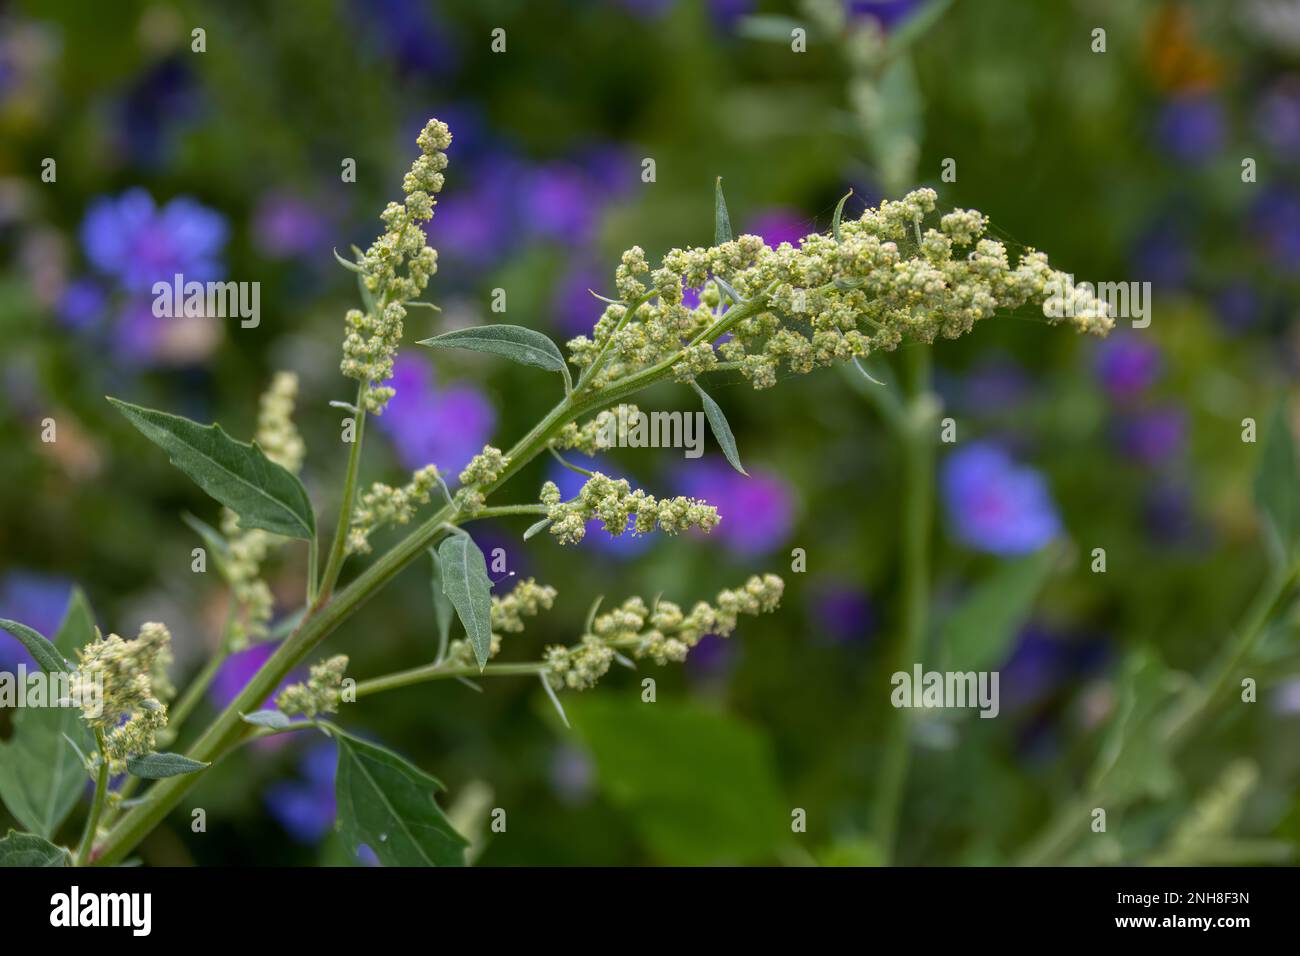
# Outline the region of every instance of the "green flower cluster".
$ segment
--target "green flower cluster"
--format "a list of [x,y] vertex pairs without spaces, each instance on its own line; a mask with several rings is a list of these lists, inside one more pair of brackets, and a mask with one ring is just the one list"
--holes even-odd
[[[521,633],[525,627],[524,618],[535,616],[544,610],[550,610],[558,593],[554,588],[537,584],[533,577],[520,581],[507,596],[492,596],[490,616],[491,632],[489,658],[494,657],[501,649],[502,633]],[[474,649],[467,639],[451,641],[442,665],[450,667],[477,667]]]
[[73,696],[81,702],[84,720],[104,738],[104,751],[112,774],[124,773],[128,758],[154,751],[157,732],[167,726],[166,702],[175,692],[165,674],[172,660],[171,637],[166,625],[151,622],[143,625],[136,639],[128,641],[115,634],[99,635],[78,652],[79,668],[73,679]]
[[[222,509],[221,529],[229,544],[221,571],[231,587],[235,608],[226,638],[230,649],[236,651],[247,647],[250,641],[265,639],[273,612],[274,601],[269,588],[261,577],[261,567],[273,546],[287,540],[261,529],[241,529],[237,515],[229,509]],[[296,474],[300,472],[305,455],[305,445],[293,421],[293,415],[298,389],[298,378],[293,372],[276,372],[266,392],[261,396],[256,431],[256,441],[270,460]]]
[[299,682],[284,688],[276,699],[276,708],[288,715],[302,715],[309,719],[313,719],[320,714],[336,713],[341,699],[341,686],[349,661],[347,655],[338,655],[310,666],[308,682]]
[[539,495],[541,503],[546,506],[550,532],[560,544],[577,543],[585,537],[587,522],[600,518],[606,531],[616,536],[627,530],[634,515],[633,534],[646,534],[657,529],[671,535],[695,526],[708,533],[721,521],[716,508],[700,500],[682,496],[660,499],[640,489],[633,491],[627,479],[612,479],[597,471],[590,477],[573,500],[562,501],[558,487],[552,482],[546,482]]
[[[1104,334],[1114,325],[1105,305],[1051,266],[1043,253],[1027,249],[1012,267],[1004,244],[983,236],[988,222],[979,212],[961,209],[939,217],[936,227],[922,228],[935,209],[936,192],[920,188],[898,201],[888,201],[839,227],[837,235],[811,234],[795,245],[768,246],[759,236],[746,235],[710,248],[672,249],[653,271],[639,246],[625,253],[615,276],[620,303],[608,305],[590,337],[580,336],[568,342],[572,364],[585,369],[606,349],[604,363],[591,381],[598,386],[677,356],[676,376],[684,380],[715,367],[720,359],[735,367],[758,389],[773,385],[782,366],[797,374],[910,342],[931,343],[940,337],[955,338],[971,330],[976,321],[1047,297],[1049,283],[1074,290],[1072,323],[1081,331]],[[702,289],[698,306],[683,305],[683,288]],[[712,342],[727,332],[733,337],[715,348]],[[741,305],[733,324],[724,317]]]
[[444,151],[452,143],[448,126],[437,120],[430,120],[417,139],[422,154],[414,163],[403,181],[404,203],[389,202],[381,217],[387,229],[361,256],[357,264],[367,299],[365,311],[353,309],[346,314],[347,332],[343,346],[342,374],[365,385],[363,399],[365,409],[380,415],[395,390],[382,384],[392,377],[394,356],[401,342],[406,303],[418,297],[437,268],[437,251],[427,246],[423,223],[432,217],[435,204],[434,196],[442,189],[447,161]]
[[778,608],[785,584],[777,575],[752,576],[742,588],[721,590],[713,604],[698,601],[688,614],[678,605],[660,599],[650,608],[641,597],[628,598],[619,608],[596,617],[579,643],[571,646],[553,645],[545,650],[546,678],[555,689],[585,689],[593,687],[623,650],[636,659],[648,658],[660,665],[683,661],[706,633],[728,638],[734,632],[740,614],[756,615],[771,612]]
[[346,549],[350,553],[370,553],[369,534],[388,524],[408,524],[420,506],[429,502],[433,490],[439,483],[439,472],[435,465],[430,464],[413,473],[411,481],[399,488],[376,482],[363,494],[352,515]]

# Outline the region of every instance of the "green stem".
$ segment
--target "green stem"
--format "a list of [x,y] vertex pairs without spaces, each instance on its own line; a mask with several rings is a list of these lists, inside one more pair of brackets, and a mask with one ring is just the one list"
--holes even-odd
[[346,555],[346,543],[353,512],[353,505],[357,483],[361,450],[363,443],[366,412],[364,401],[367,386],[363,383],[358,386],[356,402],[356,426],[349,454],[342,501],[335,532],[326,565],[312,608],[320,608],[332,595]]
[[490,663],[480,671],[477,665],[454,665],[440,664],[426,665],[360,682],[356,687],[356,697],[360,697],[421,683],[437,680],[459,677],[519,676],[534,675],[546,671],[546,665],[538,662],[520,663]]
[[[910,671],[924,653],[929,596],[929,555],[932,519],[935,449],[936,400],[930,390],[930,361],[928,348],[914,348],[907,353],[911,366],[910,397],[899,433],[902,446],[902,527],[901,531],[902,633],[894,661],[894,670]],[[910,763],[910,709],[893,707],[887,714],[885,745],[879,773],[879,785],[872,823],[873,835],[887,862],[892,858],[899,814]]]
[[222,645],[189,685],[179,701],[170,711],[167,730],[172,740],[178,739],[181,727],[205,695],[222,666],[230,655],[230,651],[224,640]]
[[100,758],[91,808],[87,819],[83,836],[75,861],[76,866],[86,866],[91,858],[91,854],[108,790],[109,775],[108,760],[104,750],[104,737],[102,732],[97,730],[96,735]]
[[521,515],[546,515],[548,510],[545,505],[537,504],[521,504],[501,506],[487,507],[476,512],[465,516],[461,519],[460,524],[472,520]]
[[318,537],[313,537],[308,544],[308,560],[306,594],[306,603],[309,607],[315,604],[318,582],[318,567],[319,545]]

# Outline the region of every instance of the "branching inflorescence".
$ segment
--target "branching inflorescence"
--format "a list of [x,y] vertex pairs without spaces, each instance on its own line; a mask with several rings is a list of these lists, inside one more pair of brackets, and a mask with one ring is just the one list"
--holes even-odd
[[[421,153],[403,182],[405,199],[383,210],[384,234],[345,266],[358,274],[363,308],[347,312],[341,371],[358,384],[356,418],[337,529],[324,570],[317,572],[316,514],[298,477],[306,450],[291,419],[298,381],[281,373],[263,398],[254,446],[165,413],[117,403],[127,418],[224,507],[220,534],[198,521],[193,524],[217,551],[234,599],[222,652],[271,637],[272,599],[260,570],[271,549],[296,538],[307,542],[310,564],[304,605],[279,649],[183,756],[166,754],[160,781],[128,810],[120,792],[109,799],[107,773],[151,752],[165,723],[167,629],[147,624],[135,642],[98,638],[81,653],[81,672],[108,687],[105,715],[92,720],[100,750],[95,800],[78,862],[117,863],[175,806],[198,773],[250,736],[316,726],[342,739],[345,732],[321,719],[340,710],[347,657],[339,654],[311,667],[309,678],[280,692],[276,712],[256,711],[295,667],[370,596],[423,553],[435,556],[437,613],[452,607],[466,636],[442,642],[437,659],[427,666],[362,682],[358,694],[468,673],[538,675],[549,693],[590,688],[617,662],[681,662],[705,634],[732,635],[740,617],[776,611],[785,585],[769,573],[686,609],[667,600],[634,598],[590,619],[574,644],[547,646],[539,661],[497,664],[504,636],[520,633],[525,620],[553,607],[556,592],[529,579],[494,597],[482,554],[459,524],[490,515],[526,515],[562,544],[580,541],[593,520],[611,534],[711,530],[722,518],[714,504],[682,496],[657,497],[597,471],[568,502],[549,481],[535,503],[491,507],[488,498],[539,454],[572,449],[595,452],[611,424],[607,407],[661,380],[688,383],[718,370],[739,371],[756,389],[774,385],[783,369],[793,374],[913,343],[960,336],[985,317],[1046,297],[1049,284],[1066,282],[1041,253],[1028,250],[1012,267],[1003,244],[985,237],[986,218],[961,209],[934,219],[936,194],[924,188],[841,224],[838,209],[833,229],[772,248],[752,234],[732,238],[720,215],[713,247],[670,250],[654,268],[638,246],[624,253],[615,275],[615,293],[589,335],[571,340],[567,362],[580,370],[575,384],[558,347],[536,330],[500,325],[446,334],[420,344],[489,352],[564,375],[565,397],[508,451],[488,445],[461,470],[454,495],[444,481],[457,462],[429,462],[400,487],[379,483],[355,494],[365,414],[380,414],[394,393],[389,383],[407,312],[436,270],[438,256],[426,243],[423,224],[432,216],[452,136],[445,124],[431,119],[417,140]],[[409,524],[439,494],[445,503],[337,592],[333,587],[349,555],[368,554],[380,529]],[[1079,289],[1069,312],[1078,330],[1103,334],[1112,326],[1104,307]],[[708,417],[728,458],[739,470],[734,441],[720,409],[704,395]],[[188,690],[168,733],[171,738],[215,671],[209,666]],[[421,826],[439,828],[446,823],[430,797]],[[382,858],[404,860],[396,846],[374,846]]]

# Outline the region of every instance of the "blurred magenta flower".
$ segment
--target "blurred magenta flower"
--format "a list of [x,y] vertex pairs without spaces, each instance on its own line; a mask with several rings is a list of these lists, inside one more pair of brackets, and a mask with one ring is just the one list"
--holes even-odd
[[337,745],[331,741],[312,745],[303,755],[300,765],[300,776],[292,780],[275,782],[266,788],[264,799],[268,811],[295,841],[305,845],[316,845],[332,830],[336,814],[335,781],[337,762]]
[[1114,422],[1113,433],[1116,445],[1121,454],[1145,466],[1155,466],[1177,455],[1183,449],[1187,428],[1187,416],[1185,410],[1178,406],[1165,405],[1131,411],[1124,414]]
[[128,293],[149,294],[156,281],[171,282],[176,274],[182,274],[186,281],[206,282],[220,278],[224,271],[221,258],[229,233],[226,219],[220,214],[187,197],[178,197],[159,208],[146,190],[134,187],[116,198],[102,197],[92,203],[82,223],[80,234],[85,256],[97,271],[116,280]]
[[794,522],[795,502],[793,489],[779,476],[761,469],[749,468],[749,477],[742,476],[718,457],[687,463],[677,469],[673,487],[676,493],[702,499],[717,508],[722,520],[704,540],[717,540],[735,555],[744,556],[765,554],[780,546],[789,536]]
[[1044,477],[1031,467],[1017,464],[1002,448],[989,441],[976,441],[950,453],[943,462],[940,471],[940,489],[952,532],[957,539],[974,549],[1004,556],[1027,554],[1040,549],[1061,532],[1061,522]]
[[420,357],[406,355],[396,358],[392,383],[397,392],[381,416],[373,419],[377,428],[391,439],[404,467],[413,470],[435,463],[453,485],[460,469],[479,451],[491,436],[496,420],[495,412],[484,394],[471,384],[459,384],[440,389],[435,385],[432,367]]
[[1118,331],[1099,344],[1095,364],[1096,375],[1101,385],[1112,398],[1123,400],[1135,398],[1149,389],[1160,375],[1162,364],[1160,349],[1145,335],[1129,331]]
[[1213,158],[1223,147],[1226,123],[1223,106],[1216,96],[1198,93],[1178,96],[1167,102],[1160,111],[1155,124],[1155,135],[1162,149],[1177,160],[1188,163],[1198,163]]
[[805,218],[792,209],[776,208],[760,213],[744,231],[761,237],[770,245],[774,247],[783,242],[788,242],[797,248],[803,238],[813,230]]
[[609,281],[603,271],[588,262],[579,262],[567,270],[557,282],[552,295],[551,306],[554,323],[568,337],[584,334],[589,334],[606,305],[592,295],[592,291],[603,294],[600,289]]
[[[24,570],[13,570],[0,577],[0,617],[21,623],[52,639],[59,627],[71,596],[72,583],[65,578]],[[10,669],[20,661],[31,668],[35,663],[23,646],[7,632],[0,631],[0,668]]]

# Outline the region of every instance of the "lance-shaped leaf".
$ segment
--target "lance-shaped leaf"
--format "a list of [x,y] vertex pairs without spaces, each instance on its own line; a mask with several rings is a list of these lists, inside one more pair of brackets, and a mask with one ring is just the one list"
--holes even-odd
[[291,726],[292,722],[290,717],[277,709],[264,709],[241,715],[241,720],[252,725],[275,730],[282,730]]
[[728,212],[721,184],[723,178],[719,176],[715,181],[715,222],[714,245],[719,245],[723,243],[732,241],[733,235]]
[[309,540],[315,536],[315,520],[310,501],[302,484],[294,474],[269,459],[257,445],[239,442],[225,433],[219,425],[202,426],[185,418],[133,405],[110,398],[110,402],[145,436],[169,453],[171,461],[212,497],[238,514],[243,528],[258,528],[289,537]]
[[67,850],[33,834],[16,832],[11,830],[5,838],[0,840],[0,867],[22,867],[26,868],[64,867],[72,865],[70,855]]
[[1034,554],[1000,564],[993,574],[976,587],[945,621],[942,631],[942,645],[948,653],[948,667],[954,671],[985,670],[997,666],[1006,659],[1017,633],[1029,615],[1060,554],[1058,547],[1049,545]]
[[481,551],[467,534],[457,533],[447,537],[438,548],[444,592],[453,605],[472,644],[480,669],[486,664],[490,653],[491,639],[491,581],[487,573],[486,561]]
[[455,330],[421,341],[419,345],[434,349],[443,348],[462,349],[499,355],[521,364],[559,372],[568,380],[568,368],[558,346],[547,336],[534,330],[514,325],[498,324]]
[[451,626],[455,611],[454,607],[445,590],[444,577],[438,551],[431,547],[429,551],[432,565],[431,574],[431,594],[438,637],[437,661],[441,661],[448,645]]
[[841,242],[841,220],[844,207],[847,201],[853,194],[853,190],[851,189],[838,202],[834,212],[832,223],[832,235],[836,242]]
[[56,648],[53,643],[38,632],[22,623],[6,619],[0,619],[0,627],[21,642],[44,672],[48,674],[65,673],[75,669]]
[[1266,527],[1270,546],[1280,560],[1287,561],[1295,554],[1300,533],[1300,472],[1294,440],[1290,429],[1285,403],[1280,403],[1273,413],[1268,431],[1265,436],[1255,479],[1255,499]]
[[339,746],[336,780],[337,829],[352,855],[363,845],[368,846],[384,866],[464,866],[467,842],[453,827],[436,803],[435,794],[444,789],[441,783],[390,750],[362,741],[330,726]]
[[[58,700],[47,700],[44,707],[24,707],[14,711],[12,735],[7,742],[0,742],[0,799],[20,823],[40,837],[52,838],[84,790],[87,777],[81,753],[93,749],[94,741],[78,706],[59,706]],[[53,640],[54,649],[69,659],[75,658],[76,651],[94,638],[93,615],[80,589],[74,591],[60,627]]]
[[743,475],[748,476],[741,463],[738,453],[736,441],[724,413],[719,405],[706,394],[698,384],[692,381],[691,385],[701,398],[707,420],[724,455],[733,468]]
[[143,779],[161,779],[195,772],[207,768],[210,764],[196,761],[176,753],[149,753],[127,759],[127,772]]

